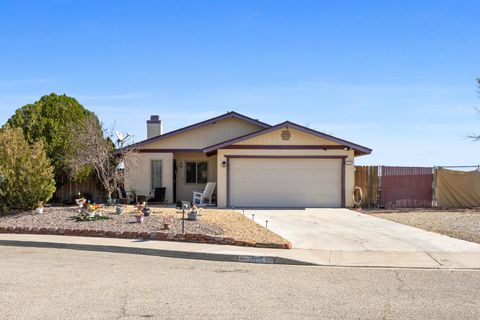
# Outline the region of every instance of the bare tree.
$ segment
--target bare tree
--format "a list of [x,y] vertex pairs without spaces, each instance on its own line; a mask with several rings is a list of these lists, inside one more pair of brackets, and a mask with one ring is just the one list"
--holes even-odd
[[[471,135],[467,136],[474,141],[480,141],[480,135],[475,134],[471,134]],[[480,77],[477,81],[478,90],[477,92],[479,95],[480,97]],[[477,115],[480,115],[480,108],[475,108]]]
[[103,187],[109,199],[119,186],[123,185],[124,174],[124,161],[127,156],[130,163],[135,159],[136,150],[123,145],[124,141],[117,140],[119,145],[117,150],[112,140],[112,132],[107,132],[98,121],[96,117],[90,115],[83,123],[79,129],[72,135],[74,140],[73,142],[74,148],[71,157],[68,162],[72,176],[75,175],[86,167],[91,167],[94,171],[96,176]]
[[[480,141],[480,135],[474,134],[472,134],[467,137],[469,138],[476,142],[479,141]],[[479,108],[475,108],[477,115],[480,116],[480,110]]]

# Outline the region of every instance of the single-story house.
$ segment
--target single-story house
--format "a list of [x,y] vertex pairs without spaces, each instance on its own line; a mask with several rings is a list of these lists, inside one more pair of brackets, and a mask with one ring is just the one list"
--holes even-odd
[[158,116],[153,116],[147,122],[147,139],[132,145],[138,152],[134,163],[127,158],[125,164],[125,190],[134,192],[138,195],[149,195],[156,187],[166,187],[165,198],[168,203],[184,200],[192,201],[192,193],[203,189],[207,182],[216,182],[215,196],[217,207],[351,207],[353,203],[352,195],[354,188],[354,157],[369,154],[372,150],[363,146],[287,121],[273,126],[235,112],[228,113],[167,133],[162,132],[163,125]]

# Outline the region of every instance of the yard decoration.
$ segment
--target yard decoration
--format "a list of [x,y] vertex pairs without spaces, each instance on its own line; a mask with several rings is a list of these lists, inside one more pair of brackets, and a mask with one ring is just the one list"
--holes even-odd
[[142,211],[145,217],[146,217],[150,216],[151,212],[151,209],[146,207],[142,209]]
[[143,210],[146,206],[146,202],[144,201],[141,203],[137,204],[137,209],[139,212],[143,212]]
[[135,217],[136,217],[136,222],[139,223],[143,223],[144,219],[144,215],[140,213],[137,213]]
[[196,221],[197,219],[197,217],[200,213],[202,209],[203,208],[199,208],[194,204],[191,209],[188,213],[188,220],[191,221]]
[[75,201],[77,205],[81,208],[83,208],[85,204],[88,201],[83,197],[79,198],[78,197]]
[[116,214],[120,215],[122,214],[124,210],[123,206],[119,205],[117,205],[116,210]]
[[101,211],[102,205],[96,204],[85,203],[83,208],[81,210],[80,208],[80,213],[76,216],[71,217],[78,222],[83,221],[91,221],[106,220],[111,219],[107,216],[103,215]]
[[192,210],[192,212],[191,210],[188,214],[188,220],[191,221],[196,221],[197,219],[197,212]]
[[44,210],[43,202],[41,201],[40,201],[37,206],[35,210],[36,214],[42,214]]
[[173,221],[173,217],[169,216],[168,216],[164,218],[164,229],[166,230],[170,230],[171,225]]

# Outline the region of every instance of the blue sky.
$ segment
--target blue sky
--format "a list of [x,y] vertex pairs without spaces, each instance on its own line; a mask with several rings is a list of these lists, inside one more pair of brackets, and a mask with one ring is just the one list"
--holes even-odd
[[168,131],[233,110],[272,124],[288,120],[373,148],[373,155],[357,158],[358,164],[417,165],[463,165],[480,163],[480,143],[473,143],[466,138],[469,133],[480,132],[480,118],[475,115],[474,107],[480,107],[475,79],[480,77],[480,21],[480,1],[184,1],[0,1],[0,124],[4,123],[17,108],[51,92],[62,93],[75,97],[86,107],[98,114],[108,128],[115,124],[118,129],[135,134],[137,141],[146,137],[145,120],[152,114],[160,114]]

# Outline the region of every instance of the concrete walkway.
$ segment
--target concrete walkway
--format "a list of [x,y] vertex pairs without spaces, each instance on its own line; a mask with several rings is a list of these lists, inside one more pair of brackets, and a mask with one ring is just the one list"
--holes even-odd
[[393,251],[354,251],[291,249],[292,250],[255,248],[221,245],[200,244],[180,242],[131,240],[127,239],[99,238],[20,234],[0,234],[0,246],[16,246],[80,250],[149,255],[177,258],[254,263],[302,265],[311,265],[357,267],[415,268],[444,269],[480,269],[480,252],[447,252]]
[[[268,219],[268,228],[292,242],[294,248],[301,249],[317,249],[331,251],[367,252],[371,251],[394,252],[455,252],[459,253],[480,252],[480,244],[464,241],[413,227],[366,215],[349,209],[316,209],[294,210],[244,210],[245,214],[250,217],[254,214],[255,221],[264,226]],[[361,257],[365,256],[362,252]]]

